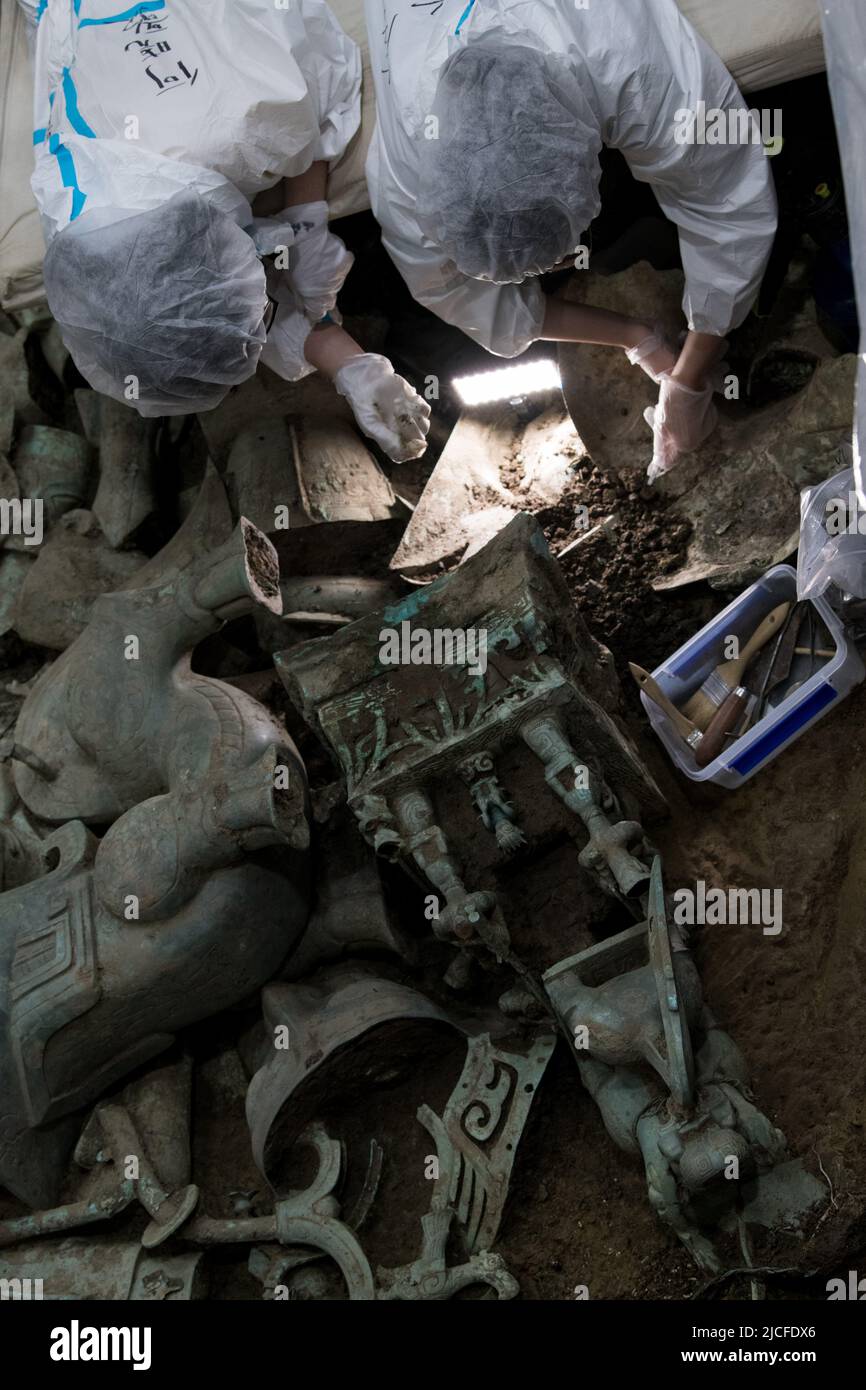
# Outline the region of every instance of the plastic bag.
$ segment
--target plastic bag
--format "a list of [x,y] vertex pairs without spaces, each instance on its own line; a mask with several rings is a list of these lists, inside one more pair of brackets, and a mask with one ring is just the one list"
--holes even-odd
[[[801,526],[797,582],[799,600],[813,599],[822,595],[832,584],[842,593],[866,600],[866,508],[861,505],[855,484],[855,469],[852,465],[819,485],[801,493]],[[850,457],[852,451],[847,447],[845,451]]]

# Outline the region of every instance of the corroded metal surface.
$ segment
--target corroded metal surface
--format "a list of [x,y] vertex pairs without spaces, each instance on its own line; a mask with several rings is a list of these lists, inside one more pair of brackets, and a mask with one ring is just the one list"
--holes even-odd
[[[494,780],[480,781],[471,769],[491,766],[500,751],[522,738],[541,759],[549,787],[590,834],[581,863],[599,873],[604,887],[626,898],[637,898],[648,888],[649,866],[636,857],[643,836],[639,824],[623,819],[609,781],[636,802],[658,812],[664,802],[628,740],[603,707],[613,702],[613,688],[602,650],[585,631],[566,594],[538,527],[529,517],[520,517],[453,575],[331,637],[277,653],[274,661],[294,702],[320,730],[344,768],[349,802],[370,845],[388,857],[412,859],[444,902],[433,931],[463,946],[482,944],[501,957],[508,948],[508,933],[495,895],[474,885],[448,836],[446,807],[456,771],[462,777],[488,826],[513,850],[529,837],[519,804],[505,801]],[[484,668],[464,655],[445,663],[407,661],[387,666],[381,659],[382,636],[389,630],[484,634]],[[589,747],[593,766],[605,768],[605,779],[595,776],[584,794],[562,783],[560,772],[581,760],[576,748]]]
[[556,1043],[556,1033],[539,1031],[528,1042],[524,1051],[494,1046],[487,1033],[469,1040],[465,1066],[441,1118],[425,1105],[418,1110],[418,1118],[436,1143],[439,1172],[431,1202],[431,1212],[452,1210],[469,1255],[490,1250],[498,1234],[518,1145],[532,1104]]
[[[86,630],[29,692],[16,725],[16,740],[31,756],[16,762],[15,791],[29,815],[61,827],[43,840],[42,876],[0,896],[0,1075],[8,1104],[0,1144],[0,1180],[32,1204],[46,1205],[54,1195],[71,1132],[56,1124],[169,1043],[176,1029],[240,1000],[273,974],[302,931],[306,918],[307,793],[303,766],[283,726],[262,706],[238,689],[191,671],[190,652],[197,642],[255,603],[279,611],[278,565],[270,542],[243,519],[231,534],[203,554],[174,543],[170,558],[149,564],[154,585],[101,596]],[[100,840],[86,829],[85,821],[104,831]],[[216,533],[225,526],[216,501]]]
[[666,919],[659,858],[654,859],[648,921],[552,967],[543,978],[551,1000],[570,1033],[581,1078],[598,1105],[607,1130],[620,1148],[644,1160],[650,1202],[662,1220],[670,1225],[700,1266],[713,1274],[721,1268],[720,1257],[702,1226],[716,1226],[721,1213],[732,1212],[740,1198],[740,1184],[770,1171],[787,1158],[785,1138],[753,1104],[743,1057],[730,1037],[720,1029],[704,1004],[699,976],[689,953]]
[[370,968],[355,964],[332,967],[305,984],[271,984],[263,991],[264,1037],[260,1065],[249,1086],[246,1107],[254,1157],[259,1170],[279,1188],[278,1172],[280,1161],[323,1099],[352,1094],[357,1084],[371,1085],[384,1075],[392,1079],[410,1069],[416,1056],[430,1055],[438,1034],[453,1035],[453,1029],[468,1035],[479,1031],[492,1020],[454,1008],[447,1011],[419,991],[376,975]]

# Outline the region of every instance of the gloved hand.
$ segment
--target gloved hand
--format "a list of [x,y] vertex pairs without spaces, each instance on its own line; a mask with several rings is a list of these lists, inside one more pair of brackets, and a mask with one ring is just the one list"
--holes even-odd
[[692,451],[700,446],[716,427],[718,418],[713,401],[713,387],[709,386],[702,390],[692,390],[673,379],[669,373],[663,373],[660,379],[660,392],[658,406],[647,408],[643,416],[653,429],[653,456],[646,479],[650,484],[673,467],[680,454]]
[[289,299],[277,303],[276,311],[259,360],[283,379],[291,382],[299,380],[311,374],[315,369],[307,360],[304,353],[304,346],[311,331],[311,324],[305,315],[295,308]]
[[660,383],[661,375],[672,370],[678,359],[680,350],[673,333],[660,324],[655,324],[650,334],[632,349],[626,349],[626,355],[630,363],[641,366],[642,370],[656,383]]
[[334,378],[335,390],[349,401],[360,429],[377,443],[390,458],[398,463],[419,457],[425,450],[431,408],[401,376],[397,375],[387,358],[375,353],[362,353],[352,356],[337,372]]
[[295,239],[289,248],[289,264],[286,273],[301,308],[313,325],[334,308],[338,293],[355,259],[339,238],[330,233],[328,226],[328,204],[322,201],[288,208],[284,215],[295,231]]

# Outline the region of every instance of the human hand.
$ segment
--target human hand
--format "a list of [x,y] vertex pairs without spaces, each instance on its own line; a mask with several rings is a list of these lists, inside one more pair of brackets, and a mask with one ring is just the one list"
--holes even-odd
[[338,294],[355,259],[341,240],[330,232],[328,226],[328,205],[324,201],[288,208],[284,215],[290,221],[295,232],[295,239],[288,249],[289,264],[285,273],[299,305],[311,323],[316,323],[334,308]]
[[684,386],[668,373],[663,373],[660,379],[659,403],[646,409],[644,417],[653,430],[653,457],[647,473],[647,481],[651,484],[675,465],[680,455],[697,449],[715,429],[718,419],[713,400],[712,385],[696,391]]
[[311,373],[315,369],[305,355],[305,345],[311,333],[311,326],[307,317],[289,302],[277,303],[275,317],[268,331],[266,340],[259,361],[284,379],[291,382],[299,380]]
[[396,462],[404,462],[419,457],[426,448],[426,437],[429,427],[430,407],[401,376],[396,374],[390,362],[379,354],[361,353],[353,356],[337,371],[334,380],[336,390],[348,400],[360,429],[380,446],[386,454]]
[[659,383],[662,375],[671,371],[678,361],[679,349],[675,343],[673,334],[666,331],[663,326],[658,324],[648,329],[635,346],[625,349],[628,360],[634,365],[639,365],[654,382]]

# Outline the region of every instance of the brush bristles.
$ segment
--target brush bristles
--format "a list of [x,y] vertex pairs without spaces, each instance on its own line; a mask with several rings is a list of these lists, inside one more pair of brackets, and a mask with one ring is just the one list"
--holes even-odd
[[684,714],[703,731],[732,691],[732,687],[725,683],[714,670],[706,679],[698,692],[692,696],[683,709]]

